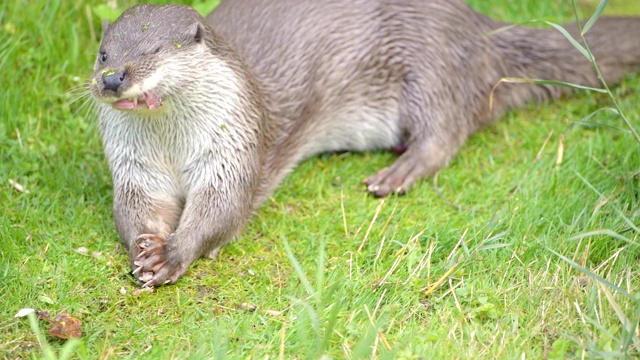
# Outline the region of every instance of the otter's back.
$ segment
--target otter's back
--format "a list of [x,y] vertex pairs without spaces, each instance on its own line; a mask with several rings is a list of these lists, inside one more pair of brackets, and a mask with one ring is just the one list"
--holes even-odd
[[[267,104],[277,119],[281,119],[283,133],[303,122],[313,122],[314,141],[305,146],[303,157],[322,151],[343,150],[363,150],[393,146],[402,141],[403,131],[399,110],[402,85],[418,71],[420,76],[433,79],[433,86],[470,90],[450,94],[461,98],[460,103],[473,104],[483,97],[486,90],[500,78],[493,61],[476,61],[470,64],[468,59],[496,56],[487,46],[478,46],[479,42],[489,42],[480,34],[487,33],[496,23],[472,11],[462,1],[374,0],[342,1],[281,1],[236,0],[222,2],[207,18],[207,23],[232,44],[253,70],[263,86]],[[442,73],[456,74],[442,85]],[[463,119],[477,118],[477,114],[462,115]],[[481,106],[468,106],[475,110]]]

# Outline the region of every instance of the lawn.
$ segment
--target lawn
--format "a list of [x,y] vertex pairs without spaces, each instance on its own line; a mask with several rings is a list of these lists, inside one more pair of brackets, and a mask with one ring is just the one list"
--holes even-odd
[[[448,168],[420,184],[407,195],[380,200],[367,195],[361,180],[392,162],[396,155],[387,152],[329,154],[309,159],[296,169],[256,214],[236,242],[224,248],[217,260],[199,260],[176,285],[157,288],[154,293],[137,294],[125,251],[120,247],[111,215],[112,189],[94,115],[77,99],[91,71],[100,36],[100,15],[109,11],[97,1],[18,1],[0,3],[0,294],[0,356],[8,359],[42,357],[42,347],[27,319],[13,317],[22,307],[68,314],[81,320],[83,333],[72,355],[84,359],[158,358],[327,359],[331,358],[466,359],[609,358],[638,356],[640,307],[640,147],[620,117],[609,111],[597,111],[614,105],[606,94],[582,92],[553,103],[533,105],[506,115],[501,121],[473,136]],[[573,21],[572,1],[469,0],[475,8],[500,20],[523,23],[533,19],[560,22]],[[611,91],[638,132],[640,77],[629,75]],[[640,15],[636,0],[616,1],[612,12]],[[58,354],[66,342],[47,335],[46,341]],[[586,18],[598,1],[581,1],[581,11]]]

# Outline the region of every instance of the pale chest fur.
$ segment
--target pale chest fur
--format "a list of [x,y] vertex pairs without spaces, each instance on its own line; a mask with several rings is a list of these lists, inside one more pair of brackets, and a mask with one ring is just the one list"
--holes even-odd
[[224,161],[220,160],[232,158],[234,150],[230,144],[237,138],[242,136],[243,129],[238,126],[231,117],[222,110],[205,112],[201,109],[193,112],[182,110],[168,109],[165,114],[160,116],[125,113],[103,106],[100,112],[100,128],[107,157],[112,170],[114,183],[127,182],[156,183],[159,188],[173,187],[170,192],[188,193],[190,189],[196,187],[204,182],[216,182],[216,173],[223,172]]

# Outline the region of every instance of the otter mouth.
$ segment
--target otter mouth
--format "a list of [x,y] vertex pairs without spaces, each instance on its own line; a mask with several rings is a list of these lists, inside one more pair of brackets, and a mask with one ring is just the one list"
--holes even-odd
[[127,98],[118,100],[112,103],[113,107],[119,110],[131,110],[129,111],[142,110],[146,109],[153,110],[159,108],[162,104],[162,98],[152,93],[146,93],[141,96],[134,98]]

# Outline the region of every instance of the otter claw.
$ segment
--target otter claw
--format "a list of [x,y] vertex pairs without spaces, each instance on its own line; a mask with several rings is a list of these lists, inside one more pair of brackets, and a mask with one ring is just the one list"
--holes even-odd
[[156,235],[144,234],[140,234],[136,239],[132,247],[135,246],[131,252],[131,259],[132,267],[135,268],[133,274],[138,284],[145,288],[173,283],[176,279],[167,279],[166,273],[170,274],[176,272],[176,269],[171,268],[167,269],[167,246],[168,240]]

